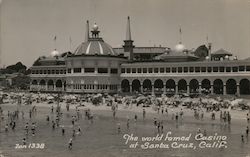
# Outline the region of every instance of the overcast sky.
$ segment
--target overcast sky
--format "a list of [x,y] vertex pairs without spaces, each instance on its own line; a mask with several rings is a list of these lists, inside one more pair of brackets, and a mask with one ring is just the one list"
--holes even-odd
[[179,28],[181,25],[182,31],[182,40],[187,49],[197,48],[200,45],[206,43],[206,35],[212,44],[213,51],[222,48],[235,54],[240,58],[250,57],[250,0],[2,0],[0,8],[0,49],[1,53],[0,66],[12,64],[20,61],[29,66],[40,56],[48,56],[55,47],[53,39],[56,34],[57,42],[56,47],[61,53],[70,50],[70,44],[69,39],[71,36],[72,42],[72,51],[84,40],[86,20],[89,19],[91,27],[96,22],[101,32],[103,39],[113,47],[118,47],[122,45],[125,38],[126,26],[126,19],[129,14],[131,21],[131,25],[132,37],[136,46],[149,46],[160,45],[172,48],[179,42]]

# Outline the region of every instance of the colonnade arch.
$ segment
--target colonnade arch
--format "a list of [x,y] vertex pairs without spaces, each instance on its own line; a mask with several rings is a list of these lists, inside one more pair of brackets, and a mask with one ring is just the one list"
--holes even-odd
[[[155,92],[160,92],[167,93],[165,92],[184,93],[200,93],[205,90],[207,95],[207,93],[216,94],[250,94],[250,83],[249,79],[242,79],[238,80],[234,79],[222,79],[218,78],[213,80],[214,79],[203,79],[199,80],[194,78],[189,80],[181,79],[175,82],[175,80],[173,79],[167,79],[169,80],[161,79],[155,79],[157,80],[151,79],[140,80],[138,79],[128,80],[126,79],[122,80],[121,85],[123,93],[124,92],[138,91],[139,92],[152,92],[152,94]],[[165,83],[163,82],[166,81]]]
[[240,90],[240,94],[247,95],[249,95],[250,93],[250,81],[247,79],[242,79],[241,81],[240,79],[239,86]]
[[183,93],[187,92],[187,84],[186,80],[182,79],[178,81],[178,92]]
[[228,79],[226,82],[226,94],[236,94],[237,90],[237,84],[235,80],[233,79]]
[[198,91],[199,87],[199,83],[198,80],[194,79],[193,79],[189,82],[190,92],[191,93],[196,93],[200,91]]
[[130,92],[130,85],[128,80],[127,79],[123,79],[125,80],[122,80],[121,85],[121,91],[124,92]]
[[136,79],[132,81],[132,91],[134,92],[135,91],[140,92],[141,83],[140,82],[138,79]]
[[152,92],[152,84],[151,80],[147,79],[143,81],[143,92]]

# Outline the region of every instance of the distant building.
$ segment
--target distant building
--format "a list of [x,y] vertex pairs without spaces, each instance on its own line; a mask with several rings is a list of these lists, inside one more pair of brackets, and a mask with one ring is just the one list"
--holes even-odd
[[86,32],[86,37],[84,42],[77,47],[74,53],[65,53],[61,55],[54,51],[52,56],[39,58],[31,68],[31,75],[30,90],[34,91],[55,92],[60,91],[72,93],[115,93],[119,92],[130,93],[137,92],[151,94],[175,94],[182,93],[195,94],[204,92],[214,94],[250,94],[250,60],[238,60],[235,56],[232,60],[232,54],[222,49],[211,54],[211,44],[199,46],[196,50],[188,50],[180,41],[173,50],[167,47],[135,47],[131,38],[130,23],[130,19],[128,18],[126,37],[122,48],[113,48],[108,44],[99,36],[100,32],[98,27],[95,23],[91,32],[91,37],[89,37],[89,27],[87,21]]

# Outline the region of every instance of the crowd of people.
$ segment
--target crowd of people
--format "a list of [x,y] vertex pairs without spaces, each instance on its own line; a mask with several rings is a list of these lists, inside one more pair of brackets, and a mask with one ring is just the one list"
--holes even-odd
[[[187,111],[190,110],[193,112],[194,120],[198,120],[203,121],[205,116],[215,122],[218,118],[221,125],[230,127],[233,116],[230,111],[230,105],[219,104],[208,102],[204,102],[201,98],[192,103],[192,101],[180,102],[181,98],[167,99],[148,98],[144,99],[135,99],[133,98],[129,99],[125,97],[116,97],[111,100],[109,96],[105,104],[110,107],[113,119],[117,122],[117,133],[121,134],[124,129],[119,121],[117,113],[119,110],[120,106],[127,107],[134,104],[138,107],[142,107],[140,111],[134,113],[134,123],[128,116],[126,122],[126,129],[128,132],[131,128],[131,123],[137,124],[138,119],[142,121],[146,120],[149,109],[146,104],[151,103],[151,106],[154,111],[153,115],[155,115],[152,120],[154,131],[156,134],[160,134],[164,133],[164,129],[167,121],[171,121],[177,124],[177,125],[182,122]],[[62,101],[58,97],[53,103],[48,114],[44,117],[46,125],[50,125],[53,131],[60,130],[62,136],[66,136],[66,132],[68,132],[68,148],[72,150],[74,140],[77,140],[76,136],[81,136],[83,133],[80,124],[82,120],[88,120],[91,126],[94,122],[94,115],[90,108],[85,108],[83,114],[79,107],[80,106],[84,106],[84,102],[91,102],[90,99],[86,99],[80,102],[80,105],[75,104],[71,105],[67,99],[65,106],[60,105]],[[4,131],[7,135],[10,127],[14,131],[17,125],[17,120],[21,117],[23,121],[27,121],[23,127],[24,133],[22,140],[23,145],[26,145],[29,138],[36,135],[39,131],[36,120],[36,117],[39,113],[36,105],[31,106],[28,113],[24,112],[21,107],[23,105],[20,97],[17,97],[17,109],[13,111],[4,110],[0,105],[0,134],[4,124]],[[248,140],[249,128],[250,121],[249,118],[250,109],[246,116],[246,126],[245,133],[241,135],[241,140],[243,143]],[[71,127],[65,127],[64,123],[65,117],[69,119],[69,112],[72,113],[72,109],[74,105],[73,115],[71,117]],[[206,135],[206,131],[204,128],[203,134]],[[163,118],[158,118],[161,114]],[[201,132],[200,127],[197,132]],[[141,113],[141,117],[137,115]],[[27,116],[29,120],[25,119]],[[170,119],[167,118],[169,115]]]

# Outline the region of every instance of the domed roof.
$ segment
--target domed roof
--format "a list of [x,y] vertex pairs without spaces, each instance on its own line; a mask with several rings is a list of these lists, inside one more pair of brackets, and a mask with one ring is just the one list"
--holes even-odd
[[107,55],[118,56],[118,52],[117,54],[110,45],[106,43],[101,39],[90,39],[86,42],[84,42],[78,46],[74,53],[76,55]]
[[52,51],[51,54],[52,57],[57,56],[61,55],[60,54],[59,51],[57,51],[56,49]]
[[99,37],[99,33],[100,31],[98,29],[98,25],[94,24],[92,32],[92,37],[87,37],[87,41],[85,42],[84,42],[78,46],[74,53],[76,55],[105,55],[118,56],[119,54],[113,50],[113,48],[108,44],[104,42],[102,38]]
[[179,52],[183,52],[185,50],[185,46],[181,43],[177,44],[175,47],[175,51]]

